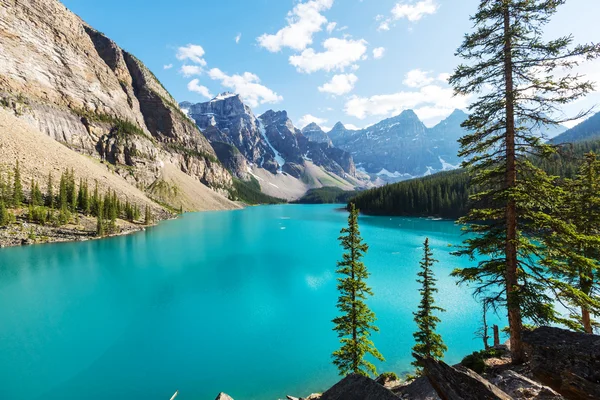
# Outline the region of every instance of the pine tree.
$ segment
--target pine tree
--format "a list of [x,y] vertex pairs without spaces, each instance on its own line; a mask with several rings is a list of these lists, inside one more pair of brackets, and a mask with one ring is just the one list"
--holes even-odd
[[333,353],[333,362],[337,367],[341,375],[355,373],[367,376],[376,374],[376,368],[372,363],[366,360],[365,356],[370,355],[383,362],[383,357],[375,347],[370,337],[373,332],[380,331],[374,324],[376,320],[374,312],[370,310],[365,302],[368,296],[373,296],[373,291],[365,284],[369,274],[367,268],[361,260],[368,249],[368,245],[362,241],[358,224],[358,211],[352,203],[348,220],[348,227],[341,230],[340,242],[345,251],[342,261],[338,262],[338,268],[336,272],[342,276],[338,280],[338,289],[340,293],[337,306],[342,315],[333,320],[334,328],[342,344],[341,348]]
[[8,212],[5,206],[4,200],[0,197],[0,226],[4,226],[8,224],[9,222],[9,217]]
[[96,232],[96,236],[101,237],[105,235],[104,221],[104,217],[103,213],[104,211],[103,207],[102,200],[99,200],[98,203],[97,224]]
[[579,316],[574,311],[571,315],[572,321],[561,321],[570,328],[583,331],[587,333],[593,333],[593,327],[599,325],[593,321],[591,314],[600,315],[600,162],[594,152],[587,153],[578,173],[573,180],[566,183],[565,194],[561,211],[562,217],[572,224],[575,231],[575,235],[555,235],[551,238],[556,241],[554,248],[558,250],[548,255],[547,262],[555,276],[559,279],[560,296],[566,303],[574,305],[580,309]]
[[[417,355],[424,358],[431,358],[437,360],[442,359],[447,348],[444,344],[441,337],[436,331],[436,327],[440,320],[434,313],[435,311],[444,312],[445,310],[435,305],[434,294],[438,292],[435,284],[436,280],[432,269],[437,260],[433,258],[433,254],[429,245],[429,239],[427,238],[424,243],[424,255],[420,265],[421,269],[418,274],[419,278],[417,282],[421,284],[421,288],[419,292],[421,296],[421,300],[417,312],[413,314],[418,329],[413,335],[415,339],[416,343],[412,350]],[[416,360],[412,364],[416,367],[420,375],[421,371]]]
[[564,0],[481,0],[478,11],[472,18],[476,31],[467,35],[457,54],[473,64],[459,66],[449,80],[458,95],[478,94],[479,98],[470,106],[470,117],[462,126],[471,132],[460,140],[461,148],[460,156],[470,161],[465,163],[477,192],[472,196],[473,210],[461,220],[476,237],[466,240],[462,249],[455,254],[483,258],[476,266],[455,271],[461,282],[473,282],[476,286],[475,293],[498,305],[505,305],[508,313],[512,359],[516,364],[524,360],[521,336],[523,318],[529,318],[537,324],[552,322],[557,318],[549,288],[553,283],[547,279],[547,269],[537,262],[535,255],[544,252],[545,243],[539,232],[564,228],[553,226],[552,213],[560,196],[554,180],[531,163],[531,154],[545,159],[555,150],[540,139],[532,127],[555,125],[566,121],[553,118],[558,106],[576,100],[593,89],[592,83],[580,81],[578,76],[569,74],[559,77],[552,75],[555,69],[567,70],[579,64],[580,58],[595,59],[600,53],[600,45],[587,45],[571,48],[572,37],[565,37],[545,43],[542,38],[543,28]]
[[152,217],[149,206],[147,205],[146,204],[145,213],[145,225],[150,225],[152,222]]
[[19,161],[17,160],[14,170],[14,175],[13,190],[12,194],[13,196],[12,203],[13,207],[19,208],[22,204],[24,199],[23,189],[21,181],[21,176],[20,172]]
[[54,190],[53,185],[53,178],[51,173],[49,173],[48,178],[46,194],[45,198],[45,202],[46,206],[50,208],[54,208],[55,204]]

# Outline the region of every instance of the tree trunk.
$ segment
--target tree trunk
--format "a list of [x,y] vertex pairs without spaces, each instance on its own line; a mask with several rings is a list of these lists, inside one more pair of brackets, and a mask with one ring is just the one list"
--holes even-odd
[[500,340],[499,329],[498,325],[493,325],[494,341],[494,347],[498,347],[500,344]]
[[[505,214],[506,224],[506,242],[505,246],[506,268],[505,274],[509,325],[510,329],[510,341],[513,363],[522,363],[524,359],[521,336],[522,320],[520,307],[517,262],[517,222],[516,201],[511,197],[508,201]],[[505,0],[498,0],[504,2],[504,38],[505,42],[504,49],[505,88],[506,108],[506,137],[505,141],[506,151],[506,174],[505,181],[506,189],[511,190],[517,186],[516,153],[515,147],[516,135],[514,105],[514,92],[511,29],[509,2]]]

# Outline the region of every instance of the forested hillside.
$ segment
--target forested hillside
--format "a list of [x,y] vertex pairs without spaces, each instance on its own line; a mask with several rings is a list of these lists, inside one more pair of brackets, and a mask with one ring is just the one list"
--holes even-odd
[[[470,192],[468,174],[463,170],[456,171],[444,172],[421,178],[392,184],[362,192],[351,200],[362,213],[374,215],[423,216],[432,216],[455,219],[464,215],[468,209]],[[535,164],[551,175],[567,178],[574,177],[583,159],[584,154],[591,152],[600,153],[600,141],[588,141],[572,144],[564,144],[559,148],[559,152],[548,159],[542,160],[535,160]]]

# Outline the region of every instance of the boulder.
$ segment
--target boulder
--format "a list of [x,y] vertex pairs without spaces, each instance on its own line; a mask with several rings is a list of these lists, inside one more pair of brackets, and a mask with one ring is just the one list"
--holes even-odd
[[216,399],[214,400],[233,400],[233,398],[226,394],[222,392],[216,397]]
[[557,328],[547,327],[542,327],[530,332],[523,332],[523,340],[525,349],[531,368],[533,376],[545,385],[549,386],[569,399],[600,399],[600,336],[573,332]]
[[513,398],[476,373],[462,366],[453,367],[449,366],[443,362],[434,360],[429,358],[422,358],[418,357],[419,364],[423,367],[426,375],[441,399],[446,400],[510,400]]
[[441,400],[440,398],[427,377],[420,377],[409,384],[392,390],[397,396],[403,399],[418,400]]
[[346,377],[323,394],[320,399],[323,400],[398,400],[398,398],[389,390],[367,377],[357,374],[353,374]]
[[565,399],[560,394],[550,388],[545,386],[511,370],[506,370],[501,372],[490,380],[492,383],[515,399],[557,400]]

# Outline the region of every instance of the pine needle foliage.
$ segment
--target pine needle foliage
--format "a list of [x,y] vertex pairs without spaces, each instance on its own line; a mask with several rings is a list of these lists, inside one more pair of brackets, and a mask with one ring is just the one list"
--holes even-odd
[[[420,262],[420,269],[417,281],[422,287],[419,291],[421,298],[417,312],[413,314],[417,327],[417,331],[412,334],[417,344],[412,348],[413,353],[423,358],[430,358],[436,360],[441,360],[447,350],[442,338],[436,331],[437,326],[441,321],[439,317],[434,314],[437,312],[444,312],[444,309],[435,305],[435,300],[434,296],[438,291],[435,284],[437,280],[433,271],[433,265],[439,261],[433,258],[433,253],[430,247],[428,238],[425,239],[424,246],[424,253],[423,258]],[[412,365],[416,366],[418,375],[423,373],[419,366],[417,361],[413,361]]]
[[342,261],[337,262],[338,268],[336,272],[340,275],[337,287],[340,294],[337,304],[338,310],[343,314],[333,320],[334,328],[340,338],[341,348],[333,353],[333,362],[342,376],[354,373],[366,376],[376,375],[376,367],[370,362],[364,358],[369,355],[383,362],[383,357],[375,347],[371,339],[372,332],[380,331],[375,325],[376,317],[373,311],[366,305],[366,299],[373,294],[372,290],[368,287],[366,281],[369,276],[369,272],[361,260],[368,249],[368,245],[363,242],[359,229],[358,220],[359,212],[352,203],[349,208],[348,227],[342,229],[339,239],[344,251]]
[[[466,35],[456,54],[467,62],[456,69],[450,81],[457,95],[477,95],[469,109],[470,115],[463,125],[470,133],[460,139],[461,149],[460,156],[468,160],[464,165],[471,177],[471,184],[478,189],[471,197],[473,203],[471,211],[461,219],[467,230],[476,234],[465,241],[463,247],[455,254],[480,260],[474,266],[454,271],[459,281],[475,284],[475,294],[481,296],[494,307],[507,307],[513,363],[524,361],[521,335],[524,317],[538,324],[552,322],[557,319],[552,296],[553,282],[548,277],[548,269],[538,261],[545,251],[543,237],[547,231],[560,231],[570,235],[570,229],[553,218],[561,195],[555,180],[531,162],[531,157],[547,158],[556,151],[535,133],[540,126],[551,126],[570,120],[554,118],[561,106],[582,97],[593,89],[593,85],[574,74],[555,75],[556,71],[569,71],[583,60],[600,56],[600,46],[596,44],[572,46],[573,38],[569,36],[546,42],[543,38],[543,29],[565,0],[481,0],[476,14],[472,18],[474,31]],[[587,115],[583,112],[573,118]]]

